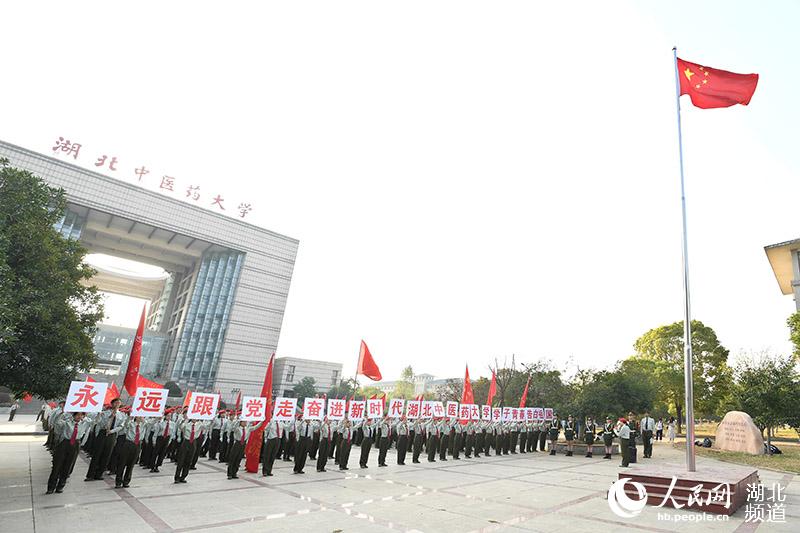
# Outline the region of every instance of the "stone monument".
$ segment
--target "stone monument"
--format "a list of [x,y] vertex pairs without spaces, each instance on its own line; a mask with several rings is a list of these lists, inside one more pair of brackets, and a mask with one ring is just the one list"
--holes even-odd
[[750,415],[744,412],[738,411],[729,411],[718,425],[716,432],[713,447],[720,450],[739,452],[744,452],[756,455],[764,454],[764,442],[762,433],[754,423]]

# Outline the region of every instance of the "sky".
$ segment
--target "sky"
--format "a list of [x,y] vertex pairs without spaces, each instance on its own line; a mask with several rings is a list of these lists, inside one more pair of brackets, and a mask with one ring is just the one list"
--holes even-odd
[[[633,342],[648,329],[682,319],[681,234],[673,45],[683,59],[736,72],[761,74],[751,105],[701,111],[682,98],[693,317],[712,327],[732,354],[790,351],[785,320],[795,310],[792,298],[781,294],[762,247],[800,237],[795,211],[800,185],[795,129],[800,120],[797,96],[800,4],[793,2],[489,2],[431,1],[375,2],[188,3],[4,3],[2,107],[0,139],[48,154],[59,135],[84,145],[79,164],[90,169],[100,153],[120,158],[115,178],[136,183],[132,169],[144,165],[153,171],[140,185],[156,190],[164,173],[230,199],[229,207],[250,202],[249,222],[301,240],[277,354],[343,362],[345,376],[354,373],[360,339],[365,339],[387,379],[397,377],[404,366],[438,376],[487,375],[489,362],[514,355],[519,363],[549,358],[557,368],[604,368],[633,353]],[[117,320],[136,322],[139,306],[121,301],[111,307]]]

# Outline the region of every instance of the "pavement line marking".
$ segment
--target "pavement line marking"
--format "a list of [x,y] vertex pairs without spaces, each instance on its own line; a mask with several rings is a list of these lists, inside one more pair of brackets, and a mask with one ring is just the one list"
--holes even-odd
[[32,463],[30,445],[30,441],[27,445],[29,464],[29,477],[31,500],[31,506],[32,524],[34,533],[36,532],[36,523],[34,495],[33,491],[32,468]]

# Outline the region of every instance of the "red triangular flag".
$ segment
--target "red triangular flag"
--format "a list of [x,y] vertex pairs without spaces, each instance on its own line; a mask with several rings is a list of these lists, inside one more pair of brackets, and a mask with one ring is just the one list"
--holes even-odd
[[491,406],[494,398],[496,394],[497,385],[496,384],[496,376],[494,371],[492,371],[492,377],[487,397],[487,405]]
[[156,382],[150,380],[140,375],[137,375],[136,382],[137,387],[148,388],[159,388],[163,389],[164,386]]
[[527,380],[523,394],[521,398],[519,406],[520,408],[525,407],[525,406],[527,399],[528,390],[531,376],[529,375]]
[[106,394],[104,400],[104,405],[109,403],[120,396],[119,391],[115,383],[113,381],[107,389]]
[[136,334],[129,359],[123,384],[125,389],[130,396],[134,396],[136,392],[137,386],[136,382],[139,372],[141,361],[141,353],[142,341],[144,330],[146,308],[146,304],[143,308]]
[[737,104],[748,105],[754,93],[759,79],[758,74],[740,74],[718,69],[706,67],[677,58],[677,66],[680,83],[680,95],[688,94],[694,106],[705,109],[729,107]]
[[461,402],[463,404],[474,404],[474,399],[472,387],[471,382],[469,377],[468,366],[466,368],[464,381]]
[[360,347],[358,364],[357,369],[357,373],[365,376],[374,381],[380,381],[382,377],[381,373],[370,352],[365,342],[362,339]]

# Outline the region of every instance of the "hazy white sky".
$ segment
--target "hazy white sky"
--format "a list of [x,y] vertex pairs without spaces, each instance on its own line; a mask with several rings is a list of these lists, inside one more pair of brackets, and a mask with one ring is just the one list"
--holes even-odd
[[[718,110],[695,110],[684,96],[684,135],[689,204],[690,250],[694,316],[714,328],[730,351],[789,350],[785,320],[795,307],[791,297],[781,295],[762,246],[798,237],[796,206],[800,157],[796,142],[800,4],[793,2],[596,2],[425,2],[138,2],[134,4],[6,2],[3,6],[0,138],[47,154],[58,135],[83,143],[81,164],[90,168],[98,154],[117,155],[122,170],[112,175],[133,182],[137,165],[154,169],[147,187],[157,189],[161,173],[254,205],[249,221],[301,240],[278,354],[343,361],[345,376],[354,372],[360,338],[366,339],[386,378],[396,377],[404,365],[443,377],[461,375],[467,362],[475,375],[486,375],[489,359],[514,353],[524,362],[547,356],[561,366],[571,357],[580,367],[604,367],[631,353],[634,339],[649,328],[681,319],[680,222],[672,46],[687,60],[762,77],[750,106]],[[134,326],[140,308],[129,309]]]

